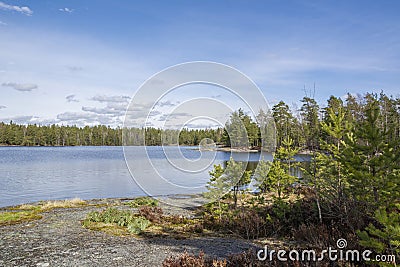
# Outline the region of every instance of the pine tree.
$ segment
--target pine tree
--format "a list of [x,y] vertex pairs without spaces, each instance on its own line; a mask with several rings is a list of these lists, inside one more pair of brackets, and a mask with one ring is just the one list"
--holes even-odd
[[321,124],[321,129],[325,136],[320,141],[321,147],[324,152],[318,153],[316,157],[317,171],[316,187],[318,191],[318,196],[324,200],[325,204],[325,211],[330,218],[339,218],[347,220],[348,212],[346,191],[348,188],[348,173],[344,167],[343,161],[348,159],[343,158],[344,143],[345,136],[352,131],[351,126],[346,120],[346,114],[345,109],[341,100],[331,96],[328,107],[325,110],[325,117]]
[[302,123],[303,127],[304,134],[306,138],[306,147],[312,151],[318,149],[320,129],[319,120],[319,106],[314,98],[304,97],[301,101],[303,104],[301,108]]
[[297,178],[289,174],[288,173],[282,165],[281,161],[277,160],[274,160],[271,166],[267,176],[267,180],[266,182],[268,185],[271,191],[276,192],[278,196],[279,201],[280,200],[285,197],[284,196],[284,189],[290,186],[295,182],[296,182]]
[[[397,258],[397,262],[400,258],[400,204],[397,204],[395,209],[388,213],[385,208],[378,209],[375,213],[374,217],[378,223],[378,227],[371,223],[364,231],[358,231],[358,234],[361,240],[360,244],[365,247],[372,248],[375,252],[382,253],[386,255],[393,255]],[[393,262],[389,264],[385,263],[380,263],[381,266],[393,266]]]
[[270,111],[269,110],[265,111],[264,112],[261,108],[256,118],[259,129],[258,132],[259,146],[261,146],[264,151],[272,152],[275,151],[277,145],[276,138],[277,133],[274,119]]
[[259,190],[263,193],[270,191],[271,187],[271,185],[269,182],[268,178],[268,174],[271,168],[272,163],[268,161],[262,160],[260,161],[259,161],[256,169],[253,176],[256,182],[255,184]]
[[209,183],[208,181],[206,187],[208,191],[204,193],[203,192],[204,198],[205,197],[213,202],[217,200],[219,208],[221,208],[221,199],[229,190],[231,186],[229,182],[227,181],[227,177],[222,174],[224,174],[224,170],[221,165],[214,165],[214,166],[213,170],[209,172],[210,178],[211,176]]
[[233,196],[234,202],[234,206],[236,209],[237,205],[238,195],[239,191],[244,189],[251,181],[251,171],[246,171],[246,167],[247,163],[245,162],[241,162],[233,161],[235,160],[231,157],[227,164],[224,174],[226,177],[229,184],[231,185],[232,189]]
[[364,112],[365,119],[355,128],[355,133],[349,133],[346,139],[345,148],[343,152],[342,162],[349,171],[349,178],[348,180],[351,192],[354,197],[368,207],[368,211],[372,213],[376,209],[380,207],[388,207],[400,199],[400,178],[399,174],[400,168],[400,148],[398,139],[394,140],[388,137],[393,134],[393,128],[382,127],[381,122],[382,118],[379,103],[373,96],[367,96],[367,101]]

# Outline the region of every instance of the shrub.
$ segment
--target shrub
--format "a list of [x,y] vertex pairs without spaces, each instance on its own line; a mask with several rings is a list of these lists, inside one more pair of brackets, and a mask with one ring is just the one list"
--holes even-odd
[[150,221],[154,223],[160,223],[162,220],[163,212],[161,208],[159,207],[158,207],[143,206],[139,208],[139,214],[144,217]]
[[186,251],[183,253],[175,257],[171,256],[167,258],[163,261],[163,267],[176,267],[191,266],[206,267],[206,265],[204,257],[204,252],[201,251],[198,256],[193,255],[188,253]]
[[212,214],[204,214],[203,219],[203,223],[204,227],[213,230],[228,232],[234,233],[244,238],[251,239],[257,238],[261,236],[265,236],[266,228],[267,225],[265,219],[260,216],[256,211],[251,209],[242,208],[239,210],[229,211],[217,216]]
[[226,267],[226,260],[219,260],[206,257],[203,251],[200,252],[198,256],[194,255],[195,254],[190,254],[185,251],[185,252],[179,255],[174,257],[172,256],[166,258],[163,262],[163,267]]
[[132,233],[139,234],[144,230],[150,225],[150,221],[143,217],[139,216],[139,217],[132,213],[128,211],[122,211],[115,208],[110,207],[100,212],[94,211],[96,212],[90,212],[83,223],[84,226],[87,226],[89,221],[90,222],[112,224],[114,224],[122,227],[126,227],[128,231]]
[[145,230],[150,224],[150,221],[142,217],[136,217],[138,218],[134,218],[127,226],[128,231],[135,234],[139,234]]
[[150,197],[139,197],[129,202],[125,203],[125,205],[127,205],[131,207],[135,208],[143,206],[148,206],[153,207],[158,206],[158,200],[155,199]]
[[302,241],[314,247],[320,248],[324,248],[329,246],[332,242],[333,238],[331,238],[329,228],[325,225],[317,224],[311,224],[309,225],[303,224],[298,228],[294,230],[293,231],[293,237],[296,241],[300,242]]
[[187,232],[196,233],[203,233],[204,229],[202,224],[200,223],[196,223],[192,225],[188,225],[186,229]]
[[172,224],[187,224],[189,222],[187,218],[181,215],[171,215],[173,216],[169,216],[163,219],[165,220]]
[[110,207],[100,212],[94,211],[96,212],[90,212],[87,216],[87,220],[94,222],[110,223],[114,223],[120,226],[127,226],[134,218],[134,214],[128,211],[121,211],[115,208]]

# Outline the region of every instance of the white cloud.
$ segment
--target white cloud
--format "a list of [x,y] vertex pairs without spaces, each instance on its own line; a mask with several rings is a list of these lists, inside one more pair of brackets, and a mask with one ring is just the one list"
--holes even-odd
[[2,119],[3,122],[8,122],[13,121],[14,123],[21,124],[29,124],[31,123],[34,116],[16,116],[14,117],[13,117]]
[[31,90],[36,89],[39,87],[35,84],[27,83],[26,84],[22,84],[11,82],[6,82],[8,83],[3,83],[2,86],[9,87],[10,87],[16,90],[21,91],[27,92],[28,91],[33,91]]
[[64,8],[60,8],[59,11],[69,13],[71,13],[75,10],[66,7]]
[[0,25],[7,26],[8,24],[2,21],[0,21]]
[[128,96],[122,96],[124,95],[116,96],[110,96],[102,95],[98,95],[91,98],[90,99],[90,100],[97,101],[101,103],[108,103],[110,102],[119,103],[123,102],[126,103],[129,101],[130,97]]
[[15,11],[24,14],[28,16],[30,16],[34,13],[33,12],[29,7],[25,6],[20,6],[10,5],[3,2],[0,2],[0,9],[11,11]]
[[191,118],[193,115],[189,113],[183,112],[174,112],[176,113],[166,114],[162,115],[158,120],[159,121],[164,121],[168,119],[169,120],[184,118]]
[[149,114],[149,117],[152,117],[163,114],[161,112],[156,110],[152,110]]
[[57,117],[57,122],[60,124],[64,124],[81,126],[92,125],[100,125],[98,124],[107,125],[114,125],[121,124],[121,122],[119,118],[109,116],[100,114],[97,114],[89,112],[63,112],[65,113],[58,114]]
[[[194,129],[203,129],[216,128],[221,127],[221,125],[217,123],[203,123],[205,124],[199,123],[200,124],[193,123],[189,123],[185,125],[185,128]],[[181,127],[183,126],[179,124],[175,126]]]
[[82,106],[82,110],[98,114],[111,115],[121,116],[125,114],[129,101],[130,97],[121,95],[110,96],[104,95],[98,95],[91,98],[89,99],[91,100],[106,104],[105,108],[101,108]]
[[3,109],[8,108],[6,106],[2,105],[0,105],[0,110]]
[[165,101],[163,101],[157,102],[157,106],[163,107],[165,107],[163,106],[172,107],[177,105],[173,103],[169,100]]
[[124,115],[124,110],[120,110],[109,107],[108,106],[104,108],[88,107],[83,106],[82,109],[84,111],[90,112],[103,115],[116,115],[120,116]]
[[66,96],[67,103],[68,102],[79,102],[79,100],[77,100],[75,95],[70,95]]

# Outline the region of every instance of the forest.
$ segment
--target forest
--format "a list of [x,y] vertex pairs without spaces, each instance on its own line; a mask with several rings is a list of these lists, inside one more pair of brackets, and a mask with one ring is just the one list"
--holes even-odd
[[[400,259],[400,101],[381,93],[355,97],[349,94],[344,102],[338,97],[330,97],[326,107],[321,109],[313,99],[305,97],[298,117],[292,115],[287,104],[280,102],[272,108],[277,130],[278,146],[272,162],[260,161],[255,171],[248,171],[243,162],[235,162],[232,158],[225,166],[215,165],[211,172],[205,195],[214,202],[205,209],[203,216],[203,225],[209,229],[230,232],[251,240],[259,240],[265,238],[275,238],[292,241],[291,247],[298,247],[302,244],[319,249],[335,245],[337,240],[345,240],[347,248],[360,251],[369,249],[374,257],[368,262],[359,258],[333,265],[330,261],[320,262],[316,266],[363,266],[367,264],[385,266],[396,266]],[[254,266],[282,266],[276,265],[261,264],[253,253],[238,255],[239,265],[250,262]],[[310,164],[302,165],[295,161],[294,157],[302,149],[306,149],[311,156]],[[258,194],[248,194],[246,189],[251,177],[255,178]],[[292,175],[292,167],[302,168],[304,175],[300,178]],[[303,262],[294,262],[292,266],[313,266]],[[383,262],[375,261],[383,255],[389,260]]]
[[[19,125],[12,122],[8,123],[0,122],[0,145],[7,146],[121,146],[123,130],[120,128],[112,128],[104,125],[89,127],[90,126],[80,127],[75,126],[43,125],[32,124],[30,125]],[[135,128],[129,130],[130,135],[137,139],[131,141],[136,145],[146,145],[150,146],[165,145],[177,145],[176,137],[179,136],[179,143],[183,145],[198,145],[201,140],[205,138],[209,138],[215,140],[221,140],[223,130],[219,129],[203,129],[193,130],[183,129],[180,133],[176,130],[163,130],[155,128],[149,128],[141,129]]]

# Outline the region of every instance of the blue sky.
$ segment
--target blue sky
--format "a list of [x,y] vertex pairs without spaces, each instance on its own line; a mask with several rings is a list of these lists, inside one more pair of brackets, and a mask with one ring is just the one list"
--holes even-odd
[[[167,67],[184,62],[201,60],[220,62],[237,68],[255,81],[271,105],[282,99],[290,104],[297,103],[304,95],[303,88],[310,89],[316,84],[315,98],[323,103],[330,95],[342,96],[347,93],[384,92],[396,96],[400,93],[400,2],[396,1],[161,1],[60,1],[28,1],[0,0],[0,120],[6,121],[73,124],[83,125],[100,123],[118,125],[129,98],[148,77]],[[166,97],[163,101],[175,105],[184,100],[174,95],[174,99]],[[209,89],[210,96],[221,93]]]

